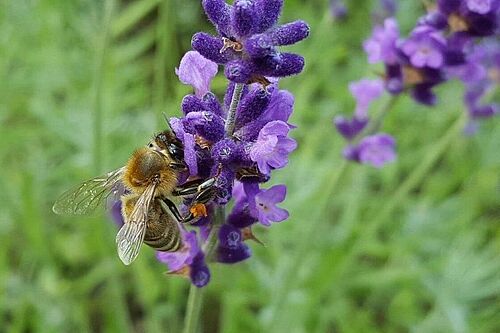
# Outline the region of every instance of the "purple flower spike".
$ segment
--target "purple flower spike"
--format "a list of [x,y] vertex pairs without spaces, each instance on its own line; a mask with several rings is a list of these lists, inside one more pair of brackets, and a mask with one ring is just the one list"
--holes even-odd
[[202,0],[202,4],[205,12],[210,20],[216,27],[218,32],[222,35],[226,37],[230,35],[230,16],[231,6],[226,3],[225,0]]
[[283,221],[287,219],[289,215],[288,211],[284,209],[277,207],[276,204],[283,202],[286,196],[286,185],[276,185],[266,190],[262,190],[257,194],[255,196],[254,211],[257,216],[260,223],[266,226],[270,226],[272,222],[279,222]]
[[195,51],[190,51],[185,54],[181,60],[179,68],[175,70],[181,82],[193,86],[196,96],[200,98],[210,90],[210,83],[217,73],[217,64],[205,58]]
[[370,104],[381,96],[384,90],[384,83],[381,79],[373,80],[363,79],[356,82],[349,83],[349,90],[356,100],[357,104],[356,107],[355,114],[358,119],[362,119],[367,118],[367,114]]
[[256,0],[256,7],[258,8],[259,16],[260,17],[258,27],[256,31],[258,33],[263,32],[274,26],[277,22],[281,13],[282,8],[283,4],[283,0]]
[[395,65],[398,59],[396,44],[399,37],[399,28],[397,22],[394,18],[389,18],[384,21],[384,26],[376,26],[371,37],[363,43],[364,49],[368,56],[368,61],[371,63],[383,62],[390,65]]
[[256,143],[250,148],[250,158],[256,162],[260,171],[265,174],[269,174],[272,169],[281,168],[287,165],[288,161],[288,154],[297,148],[297,144],[295,140],[287,137],[288,133],[290,129],[289,125],[282,121],[272,121],[265,125],[260,132]]
[[395,141],[390,135],[384,134],[378,134],[366,137],[355,147],[349,146],[344,152],[344,156],[348,159],[371,165],[377,168],[381,168],[386,164],[394,161],[396,157],[395,148]]

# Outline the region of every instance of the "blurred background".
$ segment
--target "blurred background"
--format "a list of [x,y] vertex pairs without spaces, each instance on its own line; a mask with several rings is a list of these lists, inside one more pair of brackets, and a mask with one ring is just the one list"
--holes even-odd
[[[380,170],[351,164],[346,167],[340,155],[344,142],[332,127],[332,116],[353,111],[354,103],[347,84],[364,76],[376,77],[376,68],[367,64],[360,43],[369,36],[378,1],[348,0],[345,19],[333,20],[327,0],[286,0],[282,22],[303,18],[312,25],[311,38],[289,49],[304,54],[307,64],[304,74],[282,80],[282,87],[296,95],[295,113],[290,121],[299,127],[291,134],[300,142],[287,168],[276,172],[271,183],[286,183],[289,194],[284,204],[292,218],[271,228],[257,227],[255,233],[267,246],[252,243],[253,258],[237,265],[212,265],[212,282],[206,287],[201,332],[500,332],[500,123],[497,118],[485,123],[477,135],[468,138],[462,134],[462,87],[457,81],[438,87],[439,103],[433,108],[420,107],[407,97],[399,98],[382,128],[398,140],[398,161]],[[188,49],[194,31],[212,31],[197,0],[10,0],[0,2],[0,163],[0,332],[181,332],[189,281],[164,275],[166,267],[155,260],[153,251],[147,247],[131,267],[123,266],[116,255],[115,240],[116,228],[104,211],[90,217],[59,217],[50,208],[59,194],[77,183],[122,165],[135,148],[147,142],[154,132],[166,128],[161,112],[178,116],[181,98],[191,90],[178,82],[173,70]],[[406,33],[424,11],[420,1],[399,1],[398,19]],[[220,75],[212,86],[219,97],[224,93],[226,82]]]

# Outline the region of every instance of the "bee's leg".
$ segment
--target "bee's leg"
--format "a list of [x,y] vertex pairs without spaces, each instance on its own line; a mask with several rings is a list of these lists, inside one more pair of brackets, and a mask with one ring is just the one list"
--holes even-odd
[[[207,188],[203,190],[197,194],[193,201],[189,212],[183,219],[180,223],[190,223],[197,218],[201,216],[206,216],[206,209],[205,204],[212,200],[215,195],[215,190],[213,186]],[[201,213],[200,209],[201,207]]]
[[189,182],[177,187],[173,192],[172,194],[175,196],[185,196],[194,194],[198,194],[198,195],[202,192],[208,189],[212,188],[215,183],[217,177],[213,177],[206,180],[196,180]]
[[171,200],[167,198],[160,199],[165,203],[169,210],[178,222],[183,223],[183,218],[178,209],[176,205]]
[[174,162],[170,162],[169,165],[172,169],[177,170],[183,171],[187,170],[187,168],[185,164],[183,163]]

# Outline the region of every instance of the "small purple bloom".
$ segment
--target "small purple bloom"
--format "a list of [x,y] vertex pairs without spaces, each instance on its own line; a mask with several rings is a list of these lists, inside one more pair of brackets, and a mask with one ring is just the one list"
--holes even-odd
[[371,80],[367,79],[363,79],[356,82],[351,82],[349,85],[349,89],[351,93],[356,100],[356,105],[355,116],[359,119],[363,119],[367,118],[368,114],[367,114],[370,104],[381,96],[384,90],[384,83],[381,79]]
[[255,196],[254,203],[251,203],[250,209],[254,211],[252,212],[257,216],[260,223],[266,226],[270,226],[272,222],[280,222],[285,220],[288,218],[289,214],[287,210],[277,207],[276,204],[283,202],[286,196],[286,185],[276,185],[266,190],[260,190]]
[[381,168],[386,164],[394,161],[396,157],[395,148],[395,141],[389,134],[377,134],[363,138],[357,146],[348,146],[344,152],[344,155],[347,159],[356,161],[365,164],[371,165],[377,168]]
[[217,64],[207,59],[195,51],[189,51],[182,57],[178,70],[177,67],[175,71],[178,76],[180,81],[185,84],[193,86],[196,96],[200,98],[210,90],[210,83],[217,73]]
[[368,123],[368,118],[360,119],[355,116],[351,119],[348,119],[342,116],[338,116],[334,118],[334,124],[336,128],[341,135],[348,140],[352,140],[360,133],[361,133]]
[[420,27],[414,30],[416,31],[410,37],[401,44],[401,49],[406,56],[408,56],[412,65],[418,68],[428,67],[433,68],[440,68],[444,62],[444,57],[443,53],[445,46],[442,40],[440,40],[435,32],[425,27]]
[[265,125],[260,132],[257,140],[250,149],[250,158],[257,163],[260,171],[265,174],[269,174],[272,169],[281,168],[287,165],[288,161],[288,154],[297,148],[297,144],[295,140],[287,137],[288,133],[290,129],[289,125],[282,121],[272,121]]
[[387,18],[384,22],[383,26],[376,26],[371,37],[363,43],[364,49],[368,56],[368,61],[371,63],[383,62],[390,65],[395,64],[398,60],[396,44],[399,37],[399,28],[397,22],[394,18]]

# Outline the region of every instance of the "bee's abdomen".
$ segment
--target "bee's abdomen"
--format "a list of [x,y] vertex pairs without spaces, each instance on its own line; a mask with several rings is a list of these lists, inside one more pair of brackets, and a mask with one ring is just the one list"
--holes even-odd
[[158,251],[167,252],[173,252],[177,251],[181,248],[182,244],[180,235],[177,230],[171,230],[165,229],[163,233],[157,236],[153,236],[144,240],[145,244]]
[[153,208],[149,215],[149,219],[144,241],[144,243],[158,251],[170,252],[174,252],[180,249],[182,245],[182,242],[179,227],[167,214],[156,209],[158,207],[153,207]]

